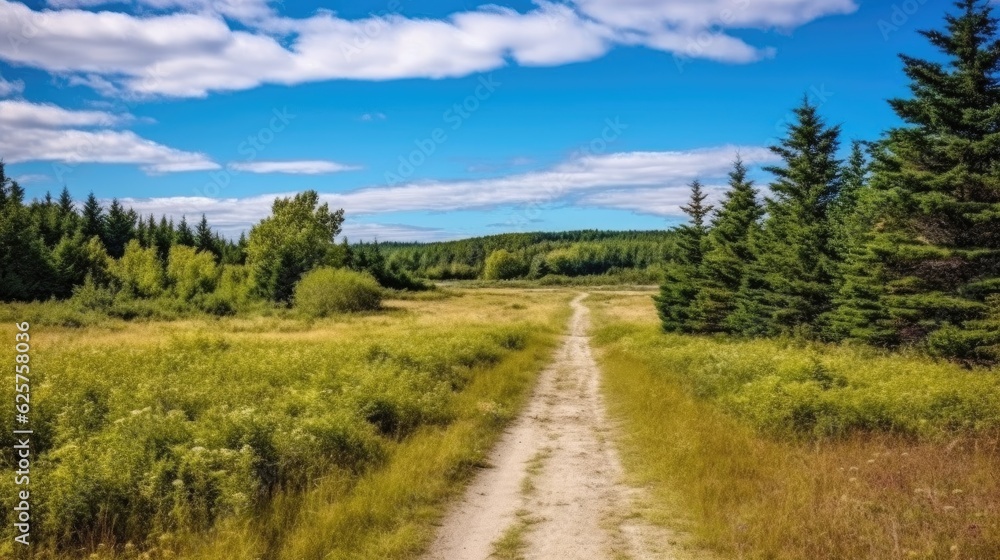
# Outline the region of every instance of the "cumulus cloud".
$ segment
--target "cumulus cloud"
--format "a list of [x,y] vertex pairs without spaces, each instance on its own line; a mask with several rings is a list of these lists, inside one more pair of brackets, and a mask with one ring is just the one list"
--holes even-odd
[[326,174],[357,170],[361,168],[331,161],[321,160],[296,160],[294,161],[262,161],[235,163],[230,164],[229,168],[235,171],[248,172],[261,174],[274,173],[311,175]]
[[0,102],[0,150],[6,162],[49,161],[65,164],[98,163],[136,164],[149,173],[162,173],[219,169],[219,165],[203,154],[174,149],[141,137],[131,131],[106,129],[135,119],[129,114],[115,114],[102,111],[75,111],[49,104],[38,104],[24,101],[4,100]]
[[245,90],[266,83],[287,85],[335,79],[382,80],[409,78],[448,78],[493,70],[513,62],[526,66],[551,66],[600,58],[616,45],[639,45],[685,57],[744,63],[772,55],[771,48],[753,46],[727,32],[742,28],[791,28],[826,15],[849,13],[857,8],[854,0],[711,0],[696,3],[685,0],[574,0],[569,3],[540,2],[526,13],[496,6],[455,13],[443,19],[409,18],[396,13],[349,20],[324,9],[305,19],[281,16],[264,0],[141,0],[119,3],[136,4],[155,11],[143,15],[86,9],[111,3],[92,0],[54,0],[49,5],[59,9],[36,11],[20,3],[0,0],[0,34],[13,40],[0,42],[0,59],[63,74],[78,75],[76,83],[87,84],[104,93],[198,97],[213,91]]
[[[577,157],[546,170],[488,179],[455,182],[429,181],[390,187],[375,187],[340,193],[321,194],[321,199],[336,208],[344,208],[349,216],[372,215],[411,211],[437,211],[491,209],[497,207],[564,202],[578,205],[625,209],[651,214],[673,216],[680,214],[678,207],[684,203],[688,194],[687,184],[696,177],[720,185],[738,152],[750,166],[775,162],[775,157],[767,148],[724,146],[715,148],[668,152],[636,152]],[[225,230],[239,232],[268,215],[274,199],[293,193],[278,193],[241,198],[176,197],[125,199],[126,203],[144,214],[191,215],[204,213]]]

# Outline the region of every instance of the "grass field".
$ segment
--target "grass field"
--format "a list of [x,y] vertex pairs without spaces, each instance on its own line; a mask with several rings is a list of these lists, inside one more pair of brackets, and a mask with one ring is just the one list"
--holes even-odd
[[[453,495],[519,408],[568,318],[570,292],[517,293],[482,289],[411,301],[391,300],[385,312],[313,321],[284,316],[137,322],[96,321],[82,328],[37,325],[31,329],[33,459],[31,477],[33,558],[231,558],[236,559],[409,558],[425,544],[446,498]],[[13,476],[0,477],[0,557],[12,556]],[[13,472],[12,414],[0,415],[3,471]],[[33,322],[32,305],[4,309],[3,315]],[[13,344],[0,345],[0,363],[14,363]],[[0,402],[14,403],[12,383],[0,384]],[[13,325],[6,323],[1,336],[13,342]]]
[[917,356],[882,355],[868,349],[799,344],[789,341],[739,341],[662,334],[648,296],[593,295],[590,300],[610,411],[623,424],[623,453],[631,475],[656,491],[656,515],[671,525],[684,527],[723,557],[746,559],[808,559],[1000,558],[1000,381],[993,371],[971,370]]

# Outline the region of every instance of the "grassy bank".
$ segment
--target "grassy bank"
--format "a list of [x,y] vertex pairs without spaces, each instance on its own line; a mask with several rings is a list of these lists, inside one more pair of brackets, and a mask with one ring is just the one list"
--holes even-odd
[[886,356],[863,349],[805,345],[776,341],[741,341],[661,335],[648,297],[597,294],[593,298],[596,341],[606,375],[605,387],[612,415],[623,422],[625,460],[632,475],[655,490],[659,515],[688,528],[703,542],[728,557],[761,559],[926,558],[1000,558],[1000,449],[997,439],[1000,422],[1000,382],[994,372],[969,370],[915,356]]
[[[38,327],[32,328],[32,426],[35,432],[31,487],[35,520],[32,551],[35,558],[270,558],[409,558],[424,544],[446,498],[455,493],[520,406],[566,321],[568,293],[516,294],[482,290],[442,300],[390,301],[387,312],[315,321],[281,317],[239,317],[134,323],[111,321],[84,328]],[[10,556],[13,479],[0,481],[1,556]],[[10,436],[3,434],[1,468],[12,469]],[[4,345],[0,360],[13,364],[10,345]],[[2,387],[0,399],[13,403],[12,387]],[[2,418],[0,428],[10,434],[12,418]],[[13,341],[13,330],[5,326],[4,335]]]

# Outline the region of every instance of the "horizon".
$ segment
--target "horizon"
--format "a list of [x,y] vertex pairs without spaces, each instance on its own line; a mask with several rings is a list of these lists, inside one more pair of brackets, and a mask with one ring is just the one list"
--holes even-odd
[[[231,239],[267,214],[274,197],[312,189],[348,215],[343,234],[354,241],[444,241],[499,234],[580,230],[665,230],[682,223],[688,182],[697,178],[717,197],[737,152],[751,165],[753,177],[765,188],[768,175],[759,168],[775,160],[767,148],[780,134],[791,110],[806,94],[830,123],[843,125],[843,154],[853,139],[874,140],[897,121],[885,99],[909,94],[897,52],[934,58],[918,30],[940,27],[947,4],[787,0],[748,10],[745,0],[720,1],[688,7],[634,0],[624,10],[607,0],[577,0],[562,4],[515,2],[470,5],[451,1],[411,7],[406,1],[358,2],[331,12],[314,3],[180,1],[120,3],[83,0],[0,4],[9,44],[0,46],[0,155],[32,199],[67,187],[79,203],[91,191],[104,202],[116,198],[139,213],[194,218],[206,214],[213,227]],[[166,33],[179,22],[185,33]]]

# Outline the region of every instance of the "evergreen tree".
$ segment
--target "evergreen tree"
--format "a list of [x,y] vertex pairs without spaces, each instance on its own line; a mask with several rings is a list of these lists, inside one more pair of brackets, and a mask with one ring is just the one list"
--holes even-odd
[[55,295],[59,297],[69,297],[72,293],[74,287],[82,285],[88,277],[98,286],[106,286],[110,281],[111,259],[103,245],[97,237],[85,238],[82,233],[78,232],[74,235],[64,237],[53,251],[53,262],[55,269],[58,286],[55,291]]
[[13,181],[6,177],[2,162],[0,162],[0,192],[2,196],[0,210],[0,301],[46,299],[52,295],[54,272],[49,251],[28,208],[23,205],[23,190]]
[[806,99],[795,111],[797,121],[790,125],[786,137],[770,149],[781,158],[783,164],[764,168],[776,177],[770,186],[772,196],[766,200],[767,217],[754,241],[755,263],[750,268],[741,288],[736,311],[731,318],[732,325],[743,333],[753,335],[799,334],[812,335],[821,316],[830,309],[837,263],[831,228],[830,213],[841,187],[841,162],[836,159],[839,142],[839,126],[828,127],[818,114],[817,108]]
[[110,256],[116,259],[121,258],[124,254],[126,244],[135,237],[135,225],[137,218],[135,212],[131,209],[126,210],[117,199],[113,199],[104,222],[104,231],[102,240]]
[[183,245],[191,247],[195,247],[195,239],[194,234],[190,227],[186,221],[186,216],[183,216],[177,228],[175,236],[174,243],[178,245]]
[[38,230],[46,246],[51,248],[55,246],[63,236],[60,214],[59,208],[53,200],[50,193],[48,191],[42,201],[33,201],[29,208],[32,219]]
[[838,314],[846,326],[846,336],[886,344],[926,342],[935,353],[970,360],[998,358],[993,348],[1000,340],[1000,332],[981,327],[989,311],[987,299],[1000,292],[1000,153],[997,148],[1000,129],[1000,43],[997,39],[998,22],[989,3],[975,0],[956,1],[957,13],[947,15],[945,29],[921,32],[943,54],[944,63],[901,55],[912,94],[910,98],[890,100],[891,107],[906,125],[889,130],[875,159],[870,207],[876,225],[854,251],[858,256],[850,281],[842,290]]
[[663,328],[667,332],[690,332],[694,326],[691,315],[692,303],[700,288],[700,280],[699,269],[702,263],[705,241],[708,231],[706,219],[712,211],[712,207],[705,204],[707,197],[700,182],[696,180],[690,184],[691,194],[689,203],[680,209],[690,217],[690,223],[678,228],[678,236],[676,252],[671,263],[666,267],[663,286],[655,300]]
[[216,239],[211,229],[208,224],[206,216],[203,214],[200,221],[195,230],[195,246],[198,250],[215,254],[219,253],[218,247],[216,243]]
[[[165,263],[168,258],[170,249],[174,242],[175,237],[175,233],[172,221],[169,222],[164,214],[155,230],[154,235],[153,245],[160,260]],[[150,216],[151,222],[154,217]]]
[[103,209],[92,191],[88,196],[83,208],[81,219],[81,230],[85,237],[88,238],[95,236],[102,238],[104,234],[104,224],[105,218]]
[[737,157],[729,181],[730,188],[726,194],[721,207],[714,217],[712,227],[706,238],[706,252],[703,259],[700,276],[703,280],[692,309],[693,329],[700,332],[722,332],[728,330],[727,319],[735,309],[735,301],[748,267],[755,260],[751,245],[751,237],[759,227],[759,222],[764,213],[752,180],[747,179],[747,169],[742,160]]
[[71,235],[77,230],[79,217],[76,211],[73,199],[66,187],[64,187],[57,202],[59,211],[60,228],[63,236]]

